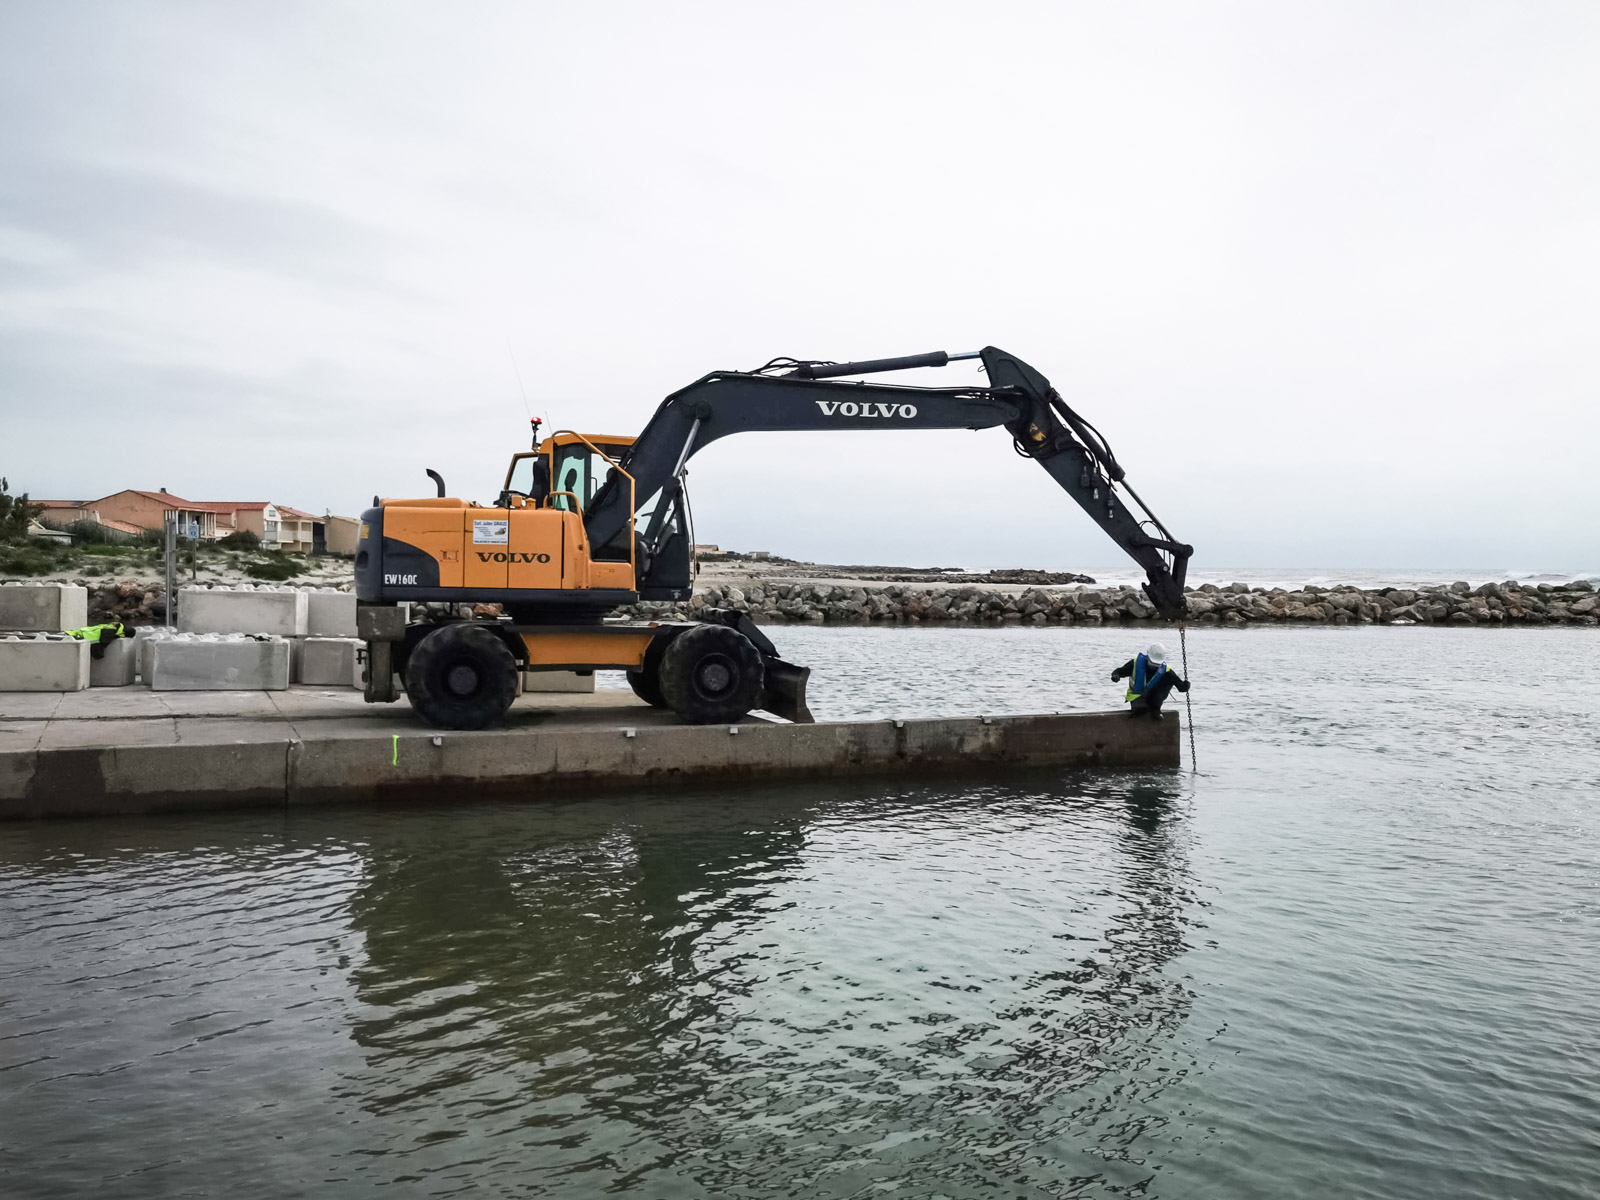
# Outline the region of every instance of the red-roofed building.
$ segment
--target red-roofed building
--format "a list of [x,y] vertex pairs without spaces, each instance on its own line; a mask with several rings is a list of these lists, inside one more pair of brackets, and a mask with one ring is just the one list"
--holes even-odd
[[95,500],[81,501],[39,501],[44,510],[40,518],[51,525],[65,525],[80,520],[90,520],[121,532],[162,531],[168,512],[176,515],[181,536],[188,536],[193,529],[201,539],[211,539],[231,531],[231,524],[219,528],[219,517],[230,518],[214,505],[186,500],[162,489],[156,492],[128,489]]
[[354,519],[332,518],[339,526],[329,547],[329,518],[267,501],[223,502],[192,502],[162,490],[155,492],[129,489],[95,500],[80,501],[70,500],[36,501],[44,509],[39,518],[50,526],[62,527],[85,519],[124,533],[136,534],[146,530],[163,531],[166,514],[175,513],[183,538],[194,528],[202,540],[212,540],[240,530],[254,532],[265,548],[308,554],[328,552],[354,554]]
[[85,505],[89,502],[79,501],[38,501],[30,500],[30,504],[46,510],[43,514],[58,522],[67,522],[86,518]]
[[250,502],[209,502],[211,506],[226,514],[229,530],[248,530],[255,533],[264,547],[281,549],[287,552],[310,554],[320,550],[317,526],[322,520],[300,510],[264,501]]
[[[276,518],[274,506],[269,501],[236,502],[207,502],[222,514],[219,522],[227,524],[226,532],[248,531],[254,533],[265,546],[276,542]],[[267,534],[270,526],[272,537]]]
[[249,530],[261,539],[261,545],[270,550],[289,550],[295,554],[310,554],[310,524],[306,525],[306,544],[301,548],[298,518],[283,519],[284,512],[298,512],[298,509],[288,509],[271,501],[210,501],[216,509],[226,510],[230,530]]
[[319,543],[323,540],[317,527],[322,524],[322,519],[310,513],[283,505],[278,505],[280,547],[289,552],[309,554],[323,550]]

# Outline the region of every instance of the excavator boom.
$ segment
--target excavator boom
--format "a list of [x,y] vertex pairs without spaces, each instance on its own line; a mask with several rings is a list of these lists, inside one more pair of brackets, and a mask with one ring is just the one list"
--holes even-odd
[[[689,458],[712,442],[735,433],[763,431],[937,429],[1006,427],[1019,454],[1034,459],[1147,574],[1144,589],[1159,613],[1178,620],[1185,614],[1184,581],[1192,547],[1177,541],[1124,481],[1124,473],[1099,432],[1066,404],[1044,376],[1018,358],[991,346],[971,354],[949,355],[944,352],[852,363],[776,361],[754,372],[714,372],[665,398],[620,465],[634,481],[631,490],[615,479],[598,491],[583,518],[592,545],[610,545],[631,526],[633,504],[681,491],[683,471]],[[934,366],[965,358],[981,358],[989,383],[984,387],[938,388],[845,380],[839,377]],[[649,587],[648,577],[640,579],[641,592]]]

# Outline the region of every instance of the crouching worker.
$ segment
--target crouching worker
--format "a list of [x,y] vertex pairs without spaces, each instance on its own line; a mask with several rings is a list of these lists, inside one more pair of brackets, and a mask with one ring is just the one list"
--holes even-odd
[[1190,687],[1189,681],[1182,679],[1165,664],[1166,652],[1162,644],[1156,643],[1111,673],[1112,681],[1128,678],[1129,682],[1125,698],[1130,704],[1130,716],[1135,717],[1146,714],[1157,720],[1162,719],[1161,706],[1173,688],[1186,693]]

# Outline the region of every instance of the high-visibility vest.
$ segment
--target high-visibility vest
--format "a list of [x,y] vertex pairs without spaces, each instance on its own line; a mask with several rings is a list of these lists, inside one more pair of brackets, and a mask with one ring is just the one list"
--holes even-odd
[[128,636],[123,625],[118,622],[109,622],[66,631],[67,636],[91,642],[98,642],[104,639],[104,635],[109,631],[111,639]]
[[1132,702],[1156,685],[1166,672],[1167,668],[1165,663],[1157,665],[1153,673],[1149,673],[1149,664],[1147,655],[1142,652],[1136,655],[1133,672],[1130,678],[1125,698],[1126,702]]

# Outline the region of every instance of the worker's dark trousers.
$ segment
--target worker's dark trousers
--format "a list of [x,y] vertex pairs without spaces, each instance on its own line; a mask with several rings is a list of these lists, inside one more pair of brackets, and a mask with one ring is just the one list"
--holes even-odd
[[1176,683],[1176,676],[1168,672],[1143,694],[1130,703],[1130,715],[1159,714],[1164,702]]

